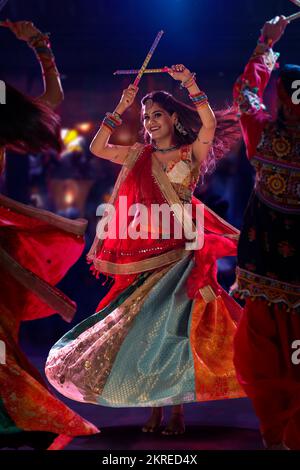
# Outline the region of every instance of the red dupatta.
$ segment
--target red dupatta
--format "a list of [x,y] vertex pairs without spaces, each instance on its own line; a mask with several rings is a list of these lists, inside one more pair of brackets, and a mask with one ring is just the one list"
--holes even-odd
[[[151,271],[176,262],[192,252],[186,248],[186,242],[191,243],[193,234],[190,230],[196,231],[195,223],[197,215],[196,208],[200,204],[204,210],[204,223],[198,224],[198,238],[201,239],[201,233],[204,229],[204,243],[202,248],[194,250],[195,265],[187,281],[187,292],[190,298],[194,298],[200,295],[209,300],[211,296],[219,293],[220,289],[216,280],[216,259],[236,254],[238,231],[202,204],[198,199],[193,196],[191,202],[192,211],[189,215],[158,160],[152,153],[154,148],[150,145],[135,144],[132,148],[120,173],[111,198],[109,202],[114,208],[113,213],[107,218],[105,213],[98,226],[96,238],[88,255],[88,261],[93,263],[92,269],[96,274],[103,273],[113,277],[115,281],[114,292],[120,291],[132,283],[141,272]],[[139,210],[135,204],[143,204],[150,220],[150,210],[153,204],[167,204],[174,207],[174,215],[170,217],[169,239],[164,238],[165,230],[161,219],[157,224],[139,224]],[[183,229],[181,239],[176,238],[174,220],[182,222],[182,214],[180,210],[184,212],[184,221],[190,219],[185,233]],[[122,234],[128,233],[131,227],[139,227],[146,238],[122,238]],[[112,227],[117,227],[108,232],[108,221],[112,221]],[[124,203],[126,195],[127,209],[132,207],[132,212],[128,213]],[[153,233],[159,234],[157,239],[153,239]]]

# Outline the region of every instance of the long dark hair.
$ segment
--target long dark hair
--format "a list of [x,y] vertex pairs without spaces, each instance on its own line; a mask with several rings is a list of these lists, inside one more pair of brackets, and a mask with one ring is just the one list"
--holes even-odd
[[[158,104],[171,115],[175,112],[178,116],[179,121],[186,131],[186,135],[180,134],[174,125],[176,144],[180,145],[192,144],[196,139],[201,126],[201,120],[195,108],[184,103],[178,100],[168,92],[162,91],[155,91],[148,94],[142,99],[141,104],[144,106],[147,100],[151,99],[154,102]],[[240,138],[241,134],[239,122],[235,110],[229,106],[227,109],[215,111],[217,126],[213,145],[206,161],[203,166],[202,172],[210,172],[215,168],[216,162],[222,158],[231,148],[236,141]],[[144,141],[150,144],[150,138],[148,133],[144,130]]]
[[60,121],[58,115],[49,107],[44,104],[25,95],[6,82],[6,104],[0,107],[0,148],[5,147],[23,153],[31,152],[36,153],[46,150],[52,149],[59,152],[61,150],[60,129]]

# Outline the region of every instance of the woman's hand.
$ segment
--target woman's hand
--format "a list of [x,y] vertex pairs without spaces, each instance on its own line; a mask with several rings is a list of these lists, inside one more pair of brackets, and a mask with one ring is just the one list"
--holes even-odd
[[190,71],[182,64],[178,64],[172,66],[168,73],[176,80],[185,81],[189,79],[192,75]]
[[116,109],[117,112],[123,112],[130,107],[133,103],[138,92],[139,88],[131,84],[128,88],[124,90],[120,101]]
[[9,20],[7,20],[2,23],[2,25],[10,29],[15,35],[19,40],[28,41],[33,37],[37,35],[42,34],[40,30],[34,26],[33,22],[25,21],[12,22]]
[[262,35],[265,39],[266,41],[268,40],[272,40],[272,44],[275,44],[281,38],[284,33],[286,27],[289,23],[285,16],[281,16],[279,17],[277,16],[271,20],[266,22],[261,31]]

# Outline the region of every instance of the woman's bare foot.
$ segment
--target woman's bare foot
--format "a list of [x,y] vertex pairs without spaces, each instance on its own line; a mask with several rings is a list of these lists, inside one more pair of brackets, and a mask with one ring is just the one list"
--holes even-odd
[[152,410],[151,415],[148,421],[147,421],[142,429],[142,431],[146,433],[146,432],[151,433],[158,431],[161,425],[163,418],[163,411],[162,407],[153,407]]
[[163,435],[171,436],[172,435],[180,435],[184,433],[185,431],[185,426],[184,417],[183,413],[172,413],[170,420],[168,424],[164,430],[162,432]]
[[172,408],[172,412],[171,417],[167,426],[162,433],[164,435],[179,435],[184,433],[185,432],[184,411],[183,406],[184,405],[180,404],[178,405],[174,405]]

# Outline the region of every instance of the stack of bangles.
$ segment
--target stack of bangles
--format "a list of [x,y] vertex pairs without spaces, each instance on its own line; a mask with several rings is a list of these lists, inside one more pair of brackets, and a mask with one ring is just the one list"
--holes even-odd
[[[192,102],[193,102],[197,109],[201,108],[203,106],[208,104],[208,99],[206,95],[203,91],[199,91],[198,93],[194,94],[189,93],[189,96]],[[187,80],[181,83],[181,87],[187,88],[187,89],[195,85],[195,78],[196,74],[194,72]]]
[[273,40],[269,38],[264,37],[266,36],[261,35],[258,40],[258,45],[264,45],[270,48],[272,48],[273,42]]
[[104,126],[109,129],[110,132],[113,132],[116,128],[122,124],[122,120],[120,114],[116,112],[112,113],[106,113],[105,117],[102,122],[102,126]]
[[59,73],[56,67],[54,54],[51,49],[50,41],[49,40],[49,35],[40,33],[35,36],[31,37],[28,42],[29,46],[35,51],[36,55],[42,66],[45,75],[50,73],[59,76]]
[[206,94],[202,91],[197,92],[199,93],[193,94],[189,94],[189,96],[191,100],[194,104],[197,109],[198,109],[208,104],[208,98]]

